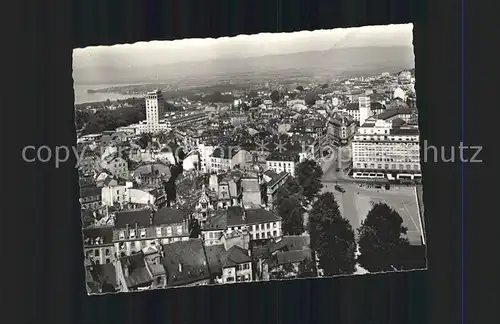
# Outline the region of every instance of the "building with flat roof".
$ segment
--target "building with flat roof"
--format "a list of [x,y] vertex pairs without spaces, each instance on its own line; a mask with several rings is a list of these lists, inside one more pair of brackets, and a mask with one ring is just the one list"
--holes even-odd
[[353,177],[386,178],[390,180],[397,179],[415,179],[421,177],[420,152],[419,131],[417,127],[402,124],[400,119],[396,122],[391,121],[377,120],[373,118],[363,124],[354,136],[352,143]]

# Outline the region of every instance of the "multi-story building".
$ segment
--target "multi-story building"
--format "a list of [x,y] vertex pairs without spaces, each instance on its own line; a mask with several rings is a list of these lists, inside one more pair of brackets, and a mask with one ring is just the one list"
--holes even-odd
[[94,264],[107,264],[115,262],[115,252],[113,242],[113,226],[90,226],[82,230],[83,234],[84,244],[84,251],[87,260],[89,260]]
[[209,180],[209,186],[211,191],[215,194],[216,204],[216,208],[225,208],[231,206],[241,206],[242,192],[241,177],[237,174],[227,173],[218,175],[214,174],[211,174]]
[[337,116],[328,120],[327,131],[327,136],[329,136],[335,145],[342,146],[348,145],[353,137],[356,131],[356,124],[354,120],[343,116]]
[[371,119],[363,124],[355,135],[352,144],[352,154],[354,177],[359,177],[382,178],[386,177],[390,180],[395,179],[413,179],[421,177],[419,132],[417,127],[411,126],[394,126],[392,121],[388,121]]
[[207,122],[209,118],[209,114],[203,111],[191,111],[193,112],[172,113],[165,117],[165,123],[169,129],[175,129],[176,127],[187,126],[191,126],[197,123],[202,123]]
[[146,122],[148,125],[151,132],[156,131],[155,126],[159,124],[160,120],[163,118],[165,111],[165,103],[163,95],[161,91],[155,90],[147,93],[145,98],[146,106]]
[[214,216],[208,219],[206,223],[202,228],[202,235],[207,241],[207,237],[210,236],[209,232],[213,232],[211,239],[212,244],[217,244],[213,241],[217,239],[220,245],[221,239],[218,235],[222,233],[230,233],[234,231],[240,231],[244,229],[248,230],[250,240],[258,240],[269,239],[282,236],[282,221],[281,217],[268,210],[261,208],[252,208],[246,209],[236,206],[232,206],[225,209],[219,210]]
[[239,150],[238,148],[228,147],[216,147],[210,157],[210,171],[212,172],[219,173],[231,170],[237,166],[244,166],[245,164],[253,161],[253,157],[251,153],[245,150]]
[[286,172],[294,177],[295,173],[295,167],[298,162],[299,158],[298,154],[294,154],[286,152],[281,153],[277,152],[272,152],[266,159],[267,169],[279,174],[279,173]]
[[118,154],[118,152],[113,152],[105,157],[101,162],[101,167],[106,170],[112,175],[119,178],[128,178],[129,174],[128,165],[127,161]]
[[252,260],[247,250],[237,245],[234,245],[221,255],[222,279],[222,283],[248,282],[252,280]]
[[286,181],[289,176],[288,172],[282,172],[278,174],[270,170],[268,170],[263,173],[262,182],[265,183],[266,191],[266,195],[264,199],[265,204],[270,208],[273,208],[273,205],[277,197],[278,190]]
[[156,246],[189,239],[189,221],[190,215],[187,211],[165,207],[158,210],[148,208],[137,210],[120,211],[116,213],[113,234],[113,242],[117,253],[121,256],[129,255],[137,252],[149,246]]
[[82,209],[96,209],[100,207],[101,205],[101,189],[99,188],[95,185],[91,186],[89,186],[81,188],[80,191],[80,199],[79,199],[81,206]]

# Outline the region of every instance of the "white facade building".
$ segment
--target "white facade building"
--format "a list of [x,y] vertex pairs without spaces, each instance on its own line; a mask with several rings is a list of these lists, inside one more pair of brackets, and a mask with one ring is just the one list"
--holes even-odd
[[390,180],[395,179],[413,179],[421,177],[419,132],[418,128],[409,126],[393,127],[392,121],[377,120],[371,119],[361,126],[356,133],[352,142],[352,154],[354,177],[378,177],[382,178],[386,177]]

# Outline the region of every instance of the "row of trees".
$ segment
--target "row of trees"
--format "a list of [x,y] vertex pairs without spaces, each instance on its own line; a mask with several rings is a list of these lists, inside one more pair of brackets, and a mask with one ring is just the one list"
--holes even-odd
[[[113,110],[109,110],[102,107],[94,113],[88,110],[78,109],[75,112],[75,121],[77,129],[83,129],[82,132],[83,135],[87,134],[100,133],[107,131],[115,130],[117,128],[140,122],[146,118],[145,111],[145,103],[143,99],[130,98],[126,103],[131,106],[124,106]],[[165,102],[165,111],[175,111],[182,110],[182,108],[175,106],[169,102]],[[112,105],[110,101],[108,105]]]

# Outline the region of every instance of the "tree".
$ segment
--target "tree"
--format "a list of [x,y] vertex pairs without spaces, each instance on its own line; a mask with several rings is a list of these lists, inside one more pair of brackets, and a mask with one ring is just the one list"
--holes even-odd
[[280,95],[279,91],[275,90],[273,91],[272,91],[270,95],[270,99],[275,103],[280,101],[281,97],[281,93]]
[[317,97],[316,93],[310,91],[306,93],[304,101],[307,106],[311,106],[314,105],[317,99]]
[[318,195],[318,194],[323,187],[323,184],[321,183],[321,179],[323,175],[323,172],[320,166],[313,160],[308,159],[298,164],[296,168],[296,176],[298,184],[303,188],[303,194],[306,199],[311,200]]
[[275,202],[275,206],[279,206],[281,203],[281,201],[287,198],[292,198],[302,203],[304,202],[303,189],[294,177],[289,176],[285,181],[285,182],[278,190],[277,196]]
[[[287,195],[289,196],[279,198],[281,199],[277,208],[277,212],[280,217],[282,217],[282,229],[285,235],[301,235],[304,231],[304,216],[305,210],[298,200],[291,195]],[[277,195],[286,195],[286,191],[280,191]]]
[[308,224],[310,237],[310,247],[317,253],[319,260],[319,265],[327,276],[346,274],[352,274],[355,269],[356,259],[355,257],[356,245],[354,232],[349,221],[341,216],[338,205],[333,194],[329,191],[320,196],[314,204],[309,214],[309,220]]
[[304,87],[300,85],[296,87],[296,90],[303,91],[304,91]]
[[308,257],[303,261],[299,264],[298,278],[308,278],[317,277],[317,273],[315,265],[312,259]]
[[321,89],[327,89],[329,85],[327,84],[323,84],[322,86],[321,84]]
[[410,247],[408,239],[402,236],[407,234],[407,228],[403,226],[403,220],[399,213],[384,203],[376,203],[368,213],[359,231],[359,251],[358,262],[362,267],[371,272],[375,272],[401,270],[405,268],[405,254],[409,252]]

